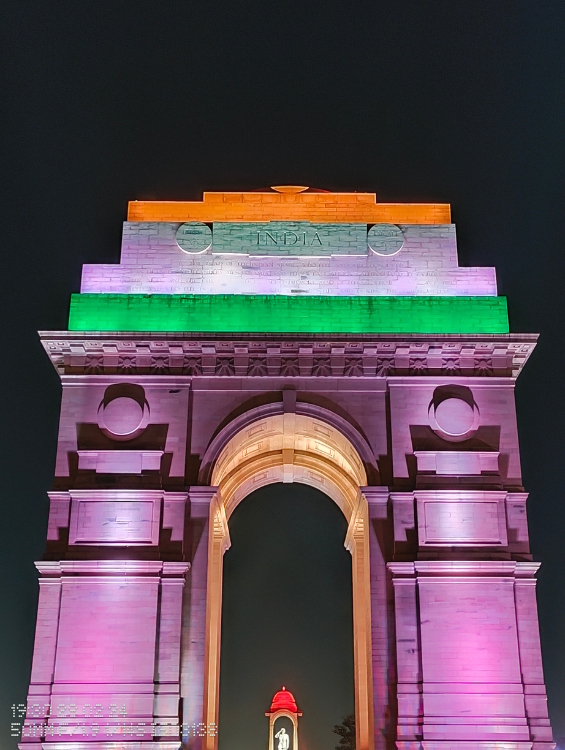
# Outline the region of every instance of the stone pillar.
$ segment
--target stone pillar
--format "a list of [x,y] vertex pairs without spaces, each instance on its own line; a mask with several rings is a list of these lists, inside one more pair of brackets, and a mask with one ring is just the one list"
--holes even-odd
[[387,487],[362,487],[363,493],[368,503],[369,523],[368,534],[369,538],[370,566],[371,627],[374,723],[374,736],[375,750],[385,750],[387,735],[395,733],[395,726],[390,726],[389,685],[391,658],[391,640],[389,632],[389,618],[391,609],[388,599],[388,587],[386,562],[388,554],[385,548],[387,535],[388,507],[389,492]]
[[374,744],[373,677],[371,618],[371,592],[369,571],[370,565],[369,534],[368,536],[369,520],[368,502],[364,494],[359,490],[357,500],[350,520],[344,546],[352,553],[353,628],[354,645],[355,685],[356,744],[357,750],[373,750]]
[[[188,563],[174,562],[164,562],[161,582],[157,648],[155,671],[155,695],[153,712],[157,736],[179,736],[180,666],[181,626],[182,616],[182,596],[186,571],[190,567]],[[168,727],[162,731],[158,730],[158,726]]]
[[485,561],[439,560],[415,562],[418,585],[424,708],[423,739],[439,748],[467,748],[473,743],[478,747],[488,747],[488,743],[505,743],[510,750],[521,750],[529,739],[529,732],[525,715],[514,601],[515,561]]
[[[183,578],[188,564],[137,560],[64,560],[37,564],[41,573],[39,615],[29,700],[30,714],[27,719],[20,747],[29,749],[31,743],[40,741],[44,750],[85,742],[93,748],[117,743],[133,743],[140,748],[146,743],[169,750],[171,743],[178,746],[178,656],[180,649],[180,607]],[[153,732],[154,723],[174,724],[163,731]],[[155,734],[170,741],[154,742]],[[163,585],[163,567],[167,579]]]
[[409,562],[398,562],[387,565],[393,575],[395,603],[398,714],[397,745],[398,750],[420,750],[421,746],[423,713],[421,650],[419,632],[419,619],[416,582],[414,564]]
[[189,489],[190,513],[190,548],[191,570],[185,590],[182,618],[181,692],[183,703],[183,741],[193,748],[200,748],[204,737],[215,732],[215,727],[206,726],[207,718],[204,701],[206,692],[205,685],[207,671],[206,658],[207,622],[207,600],[210,532],[210,510],[217,488],[208,486],[194,486]]
[[28,694],[26,718],[25,718],[20,746],[29,748],[33,742],[40,748],[41,738],[45,734],[44,726],[48,720],[55,663],[61,592],[61,578],[59,562],[42,562],[35,564],[41,574],[39,581],[39,597],[31,677]]
[[548,750],[554,747],[548,713],[546,692],[544,682],[538,621],[535,573],[539,567],[539,563],[517,563],[515,587],[516,612],[521,669],[526,712],[533,750]]
[[388,563],[394,577],[398,684],[398,749],[403,750],[449,750],[493,747],[500,742],[510,750],[549,750],[553,748],[543,681],[533,574],[537,566],[529,562],[437,560]]
[[206,739],[204,745],[207,750],[216,750],[218,742],[217,732],[219,708],[220,657],[221,645],[222,596],[223,574],[223,558],[225,551],[231,546],[225,509],[218,489],[210,503],[208,557],[206,624],[205,674],[204,685],[204,716],[203,721],[206,727]]

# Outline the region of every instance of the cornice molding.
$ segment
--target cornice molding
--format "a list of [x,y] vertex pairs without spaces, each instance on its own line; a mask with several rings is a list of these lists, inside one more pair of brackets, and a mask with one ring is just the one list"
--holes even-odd
[[540,567],[540,563],[527,561],[495,560],[430,560],[426,561],[404,562],[387,562],[387,568],[393,575],[393,583],[401,583],[417,576],[419,580],[426,577],[433,577],[436,583],[439,577],[444,577],[444,582],[449,583],[455,577],[462,581],[466,578],[471,582],[479,578],[489,576],[498,576],[531,580]]
[[93,332],[40,332],[41,341],[59,375],[135,375],[269,377],[337,377],[352,378],[410,376],[517,377],[534,348],[537,340],[537,334],[475,335],[350,335],[249,335],[242,339],[225,335],[101,333]]

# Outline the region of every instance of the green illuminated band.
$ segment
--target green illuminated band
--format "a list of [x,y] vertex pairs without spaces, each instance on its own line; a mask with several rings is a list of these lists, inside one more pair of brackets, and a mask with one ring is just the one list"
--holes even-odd
[[357,296],[353,297],[253,295],[171,295],[73,294],[71,301],[69,331],[98,331],[269,333],[488,333],[504,334],[509,332],[506,297],[377,297]]

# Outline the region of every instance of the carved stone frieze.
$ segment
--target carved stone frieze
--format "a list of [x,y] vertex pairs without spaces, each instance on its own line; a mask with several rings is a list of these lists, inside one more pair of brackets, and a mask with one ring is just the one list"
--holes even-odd
[[71,332],[40,333],[42,343],[59,374],[134,374],[235,377],[327,377],[453,376],[517,376],[533,350],[538,336],[532,334],[510,335],[409,335],[368,337],[362,336],[280,336],[273,338],[250,336],[245,339],[227,338],[221,335],[207,337],[187,334],[171,334],[161,335],[117,333],[84,334]]

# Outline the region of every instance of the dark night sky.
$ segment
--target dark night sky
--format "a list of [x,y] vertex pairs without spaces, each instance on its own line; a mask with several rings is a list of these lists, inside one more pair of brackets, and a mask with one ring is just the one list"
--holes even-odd
[[376,190],[382,201],[450,201],[458,230],[461,265],[496,265],[500,292],[509,298],[512,331],[542,333],[538,349],[518,381],[517,397],[525,486],[530,491],[529,514],[533,554],[544,563],[539,574],[540,619],[551,714],[556,736],[565,735],[565,599],[563,595],[565,510],[563,445],[565,348],[563,342],[565,264],[562,209],[564,201],[565,3],[561,0],[425,0],[372,0],[263,0],[167,2],[5,0],[0,7],[1,135],[0,139],[2,291],[2,510],[0,640],[0,742],[9,747],[10,704],[25,700],[35,619],[36,579],[32,561],[41,557],[48,509],[45,492],[52,481],[60,390],[57,377],[38,343],[36,329],[65,329],[70,293],[79,289],[81,263],[117,262],[127,199],[197,199],[204,189],[249,189],[290,182],[335,190]]

